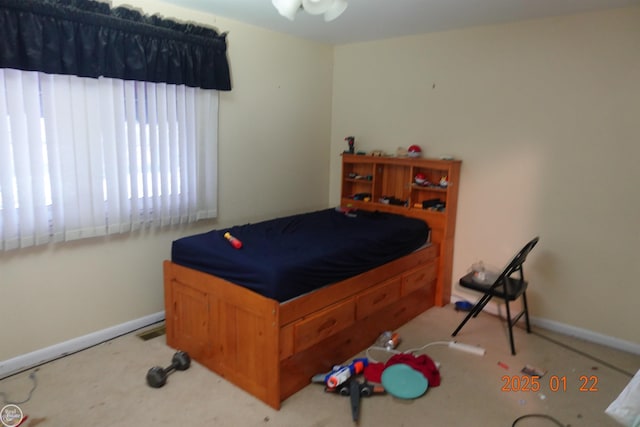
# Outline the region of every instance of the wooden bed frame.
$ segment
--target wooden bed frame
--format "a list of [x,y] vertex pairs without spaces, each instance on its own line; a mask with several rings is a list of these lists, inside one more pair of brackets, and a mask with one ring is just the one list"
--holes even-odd
[[167,345],[188,352],[191,358],[278,410],[282,401],[310,383],[311,376],[329,371],[333,365],[340,364],[372,344],[382,331],[395,329],[434,305],[438,258],[438,245],[432,245],[399,259],[344,281],[325,287],[283,303],[270,299],[220,278],[175,264],[170,261],[164,261],[164,278]]
[[311,377],[347,360],[370,346],[383,331],[395,329],[436,304],[436,295],[442,295],[442,290],[436,289],[443,280],[438,280],[439,248],[437,242],[380,267],[282,303],[215,276],[178,265],[169,261],[164,261],[164,288],[166,319],[166,337],[168,346],[188,352],[193,359],[278,410],[282,401],[310,383]]

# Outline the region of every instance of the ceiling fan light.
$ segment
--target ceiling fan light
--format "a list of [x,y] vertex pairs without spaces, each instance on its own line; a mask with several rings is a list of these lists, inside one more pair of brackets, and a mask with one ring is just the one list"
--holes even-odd
[[302,0],[272,0],[272,3],[279,13],[281,15],[287,18],[292,21],[293,21],[297,12],[300,8],[302,4]]
[[302,0],[303,7],[306,12],[312,15],[317,15],[322,14],[328,11],[334,1],[335,0]]
[[348,4],[346,0],[334,0],[332,4],[329,8],[324,15],[324,20],[328,22],[333,20],[340,16],[347,8]]

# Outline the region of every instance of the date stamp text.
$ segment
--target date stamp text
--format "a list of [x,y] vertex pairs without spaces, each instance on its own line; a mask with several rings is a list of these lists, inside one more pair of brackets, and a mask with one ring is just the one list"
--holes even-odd
[[564,392],[576,390],[587,393],[598,392],[598,384],[599,380],[597,375],[581,375],[575,378],[565,376],[553,375],[543,380],[540,376],[518,375],[503,375],[501,378],[502,385],[501,392],[540,392],[543,386],[547,386],[551,392]]

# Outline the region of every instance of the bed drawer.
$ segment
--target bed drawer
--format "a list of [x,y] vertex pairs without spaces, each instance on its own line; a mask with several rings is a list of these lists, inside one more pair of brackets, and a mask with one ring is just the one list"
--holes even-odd
[[402,278],[402,289],[401,293],[403,296],[415,291],[435,281],[436,279],[436,271],[437,267],[435,262],[431,262],[431,263],[404,274]]
[[341,330],[346,328],[354,323],[355,319],[355,299],[349,299],[329,307],[311,315],[305,319],[294,324],[294,347],[296,352],[303,350],[323,340]]
[[374,313],[384,307],[399,299],[401,294],[401,278],[396,278],[377,286],[370,290],[364,292],[357,297],[356,319],[361,319]]

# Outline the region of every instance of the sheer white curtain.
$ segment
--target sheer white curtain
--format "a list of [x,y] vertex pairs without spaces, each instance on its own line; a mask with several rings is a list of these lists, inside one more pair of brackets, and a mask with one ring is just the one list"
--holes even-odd
[[217,144],[218,92],[169,84],[127,81],[104,78],[96,79],[54,75],[0,68],[0,248],[7,250],[47,243],[126,232],[149,226],[185,223],[217,216]]

